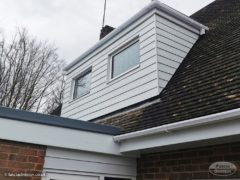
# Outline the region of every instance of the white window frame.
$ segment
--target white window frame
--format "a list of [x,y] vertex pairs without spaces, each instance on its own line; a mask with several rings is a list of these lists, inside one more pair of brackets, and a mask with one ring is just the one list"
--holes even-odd
[[[124,45],[117,49],[112,53],[110,54],[108,60],[109,58],[108,69],[108,83],[123,76],[136,69],[140,67],[140,53],[139,54],[139,63],[126,71],[125,71],[122,73],[114,77],[112,76],[113,72],[113,57],[115,56],[129,47],[137,42],[141,42],[139,41],[139,37],[136,37],[134,38],[128,42],[124,44]],[[140,52],[140,48],[139,47],[139,52]]]
[[91,89],[91,83],[90,81],[90,86],[89,91],[78,97],[74,98],[74,96],[76,85],[75,87],[76,83],[76,80],[85,75],[89,73],[89,71],[92,75],[92,67],[90,67],[86,69],[72,79],[72,87],[71,96],[71,100],[74,101],[83,97],[90,93]]

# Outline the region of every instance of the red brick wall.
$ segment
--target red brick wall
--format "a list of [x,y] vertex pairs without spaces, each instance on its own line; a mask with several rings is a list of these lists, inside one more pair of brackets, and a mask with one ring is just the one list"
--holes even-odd
[[21,143],[10,141],[0,140],[0,180],[39,180],[42,178],[40,177],[13,177],[5,176],[5,173],[40,173],[42,172],[45,154],[46,147],[44,146],[36,145]]
[[138,174],[137,180],[176,180],[180,179],[184,180],[189,179],[199,179],[214,178],[221,179],[213,175],[208,170],[210,165],[215,162],[221,161],[225,161],[234,163],[237,167],[237,172],[233,175],[227,178],[240,178],[240,143],[234,143],[232,144],[228,144],[213,146],[182,150],[166,152],[162,152],[150,154],[145,154],[140,157],[137,164]]

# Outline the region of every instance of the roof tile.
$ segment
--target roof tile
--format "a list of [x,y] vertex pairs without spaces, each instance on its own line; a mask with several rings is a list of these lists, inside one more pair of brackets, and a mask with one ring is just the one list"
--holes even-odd
[[194,19],[204,24],[210,28],[206,35],[202,36],[193,47],[168,84],[158,97],[161,101],[146,107],[107,119],[97,120],[97,122],[105,124],[110,124],[124,129],[123,133],[135,131],[189,119],[233,109],[240,107],[240,0],[217,0],[212,3],[191,16]]

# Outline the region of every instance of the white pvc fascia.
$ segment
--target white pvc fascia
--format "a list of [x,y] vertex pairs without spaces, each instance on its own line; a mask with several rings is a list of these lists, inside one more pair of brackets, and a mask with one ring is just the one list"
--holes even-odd
[[112,135],[109,135],[97,133],[66,128],[46,125],[27,122],[15,120],[10,120],[6,118],[0,118],[0,139],[20,142],[34,144],[49,146],[54,147],[70,149],[91,152],[107,154],[116,155],[121,155],[119,151],[119,145],[113,142]]
[[231,119],[239,118],[240,116],[240,108],[236,109],[223,112],[205,116],[200,117],[175,123],[164,125],[135,132],[125,134],[121,135],[115,136],[113,138],[115,142],[120,142],[132,139],[139,138],[156,134],[163,133],[167,133],[181,129],[194,127],[217,123]]

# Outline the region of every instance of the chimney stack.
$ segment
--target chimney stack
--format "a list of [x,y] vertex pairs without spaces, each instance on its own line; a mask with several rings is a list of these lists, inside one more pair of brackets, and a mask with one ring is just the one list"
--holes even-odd
[[110,27],[112,26],[105,25],[101,30],[100,36],[100,40],[110,33],[110,32],[114,30],[116,28]]

